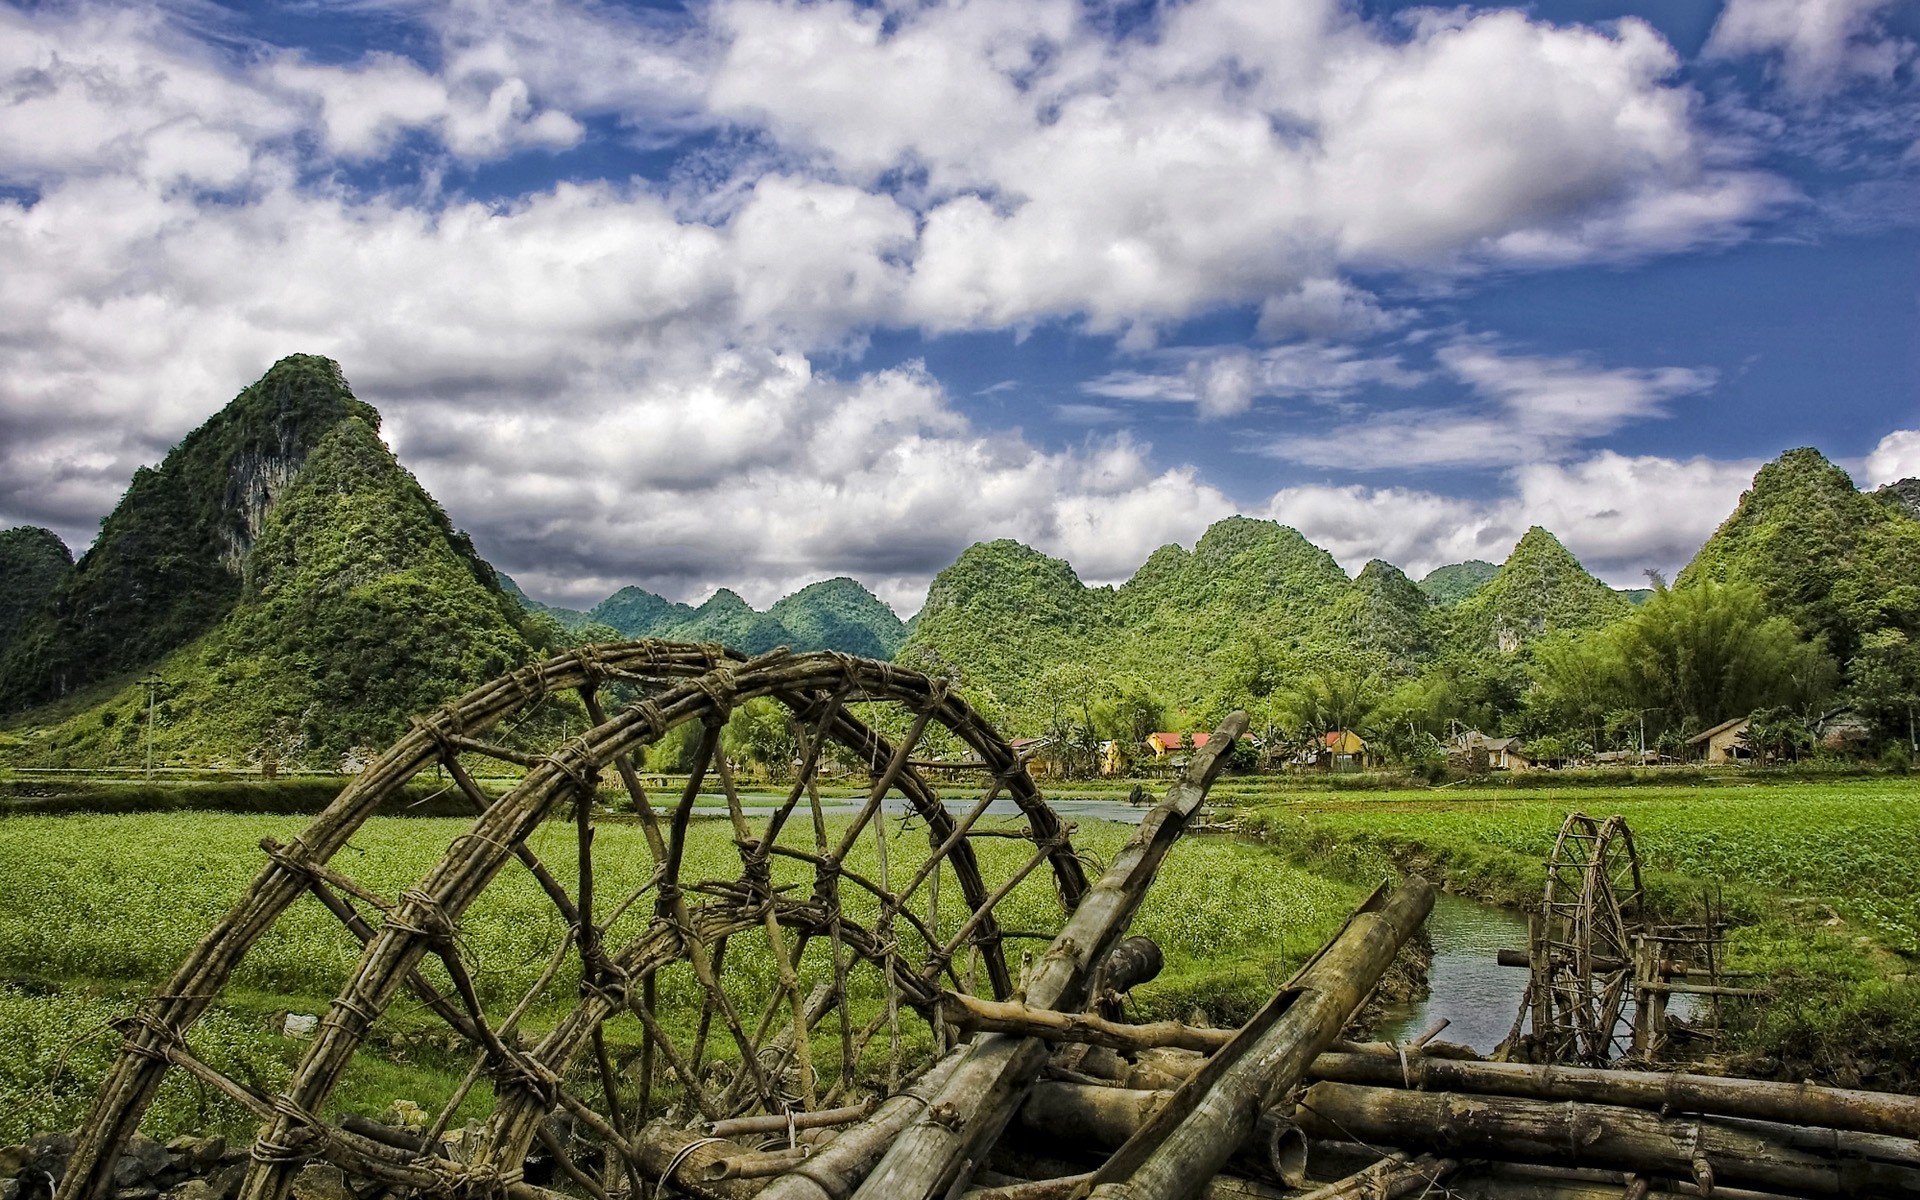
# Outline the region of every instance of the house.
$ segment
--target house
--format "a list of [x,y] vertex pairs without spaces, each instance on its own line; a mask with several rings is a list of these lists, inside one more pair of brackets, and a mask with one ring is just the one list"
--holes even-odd
[[1107,740],[1100,743],[1099,750],[1099,771],[1102,776],[1112,776],[1124,774],[1126,765],[1118,740]]
[[1707,765],[1722,765],[1752,758],[1752,753],[1745,740],[1745,735],[1751,723],[1751,718],[1743,716],[1730,719],[1688,739],[1686,745],[1690,755],[1702,755]]
[[[1468,730],[1454,737],[1449,744],[1449,757],[1465,759],[1474,769],[1518,770],[1533,766],[1533,760],[1526,754],[1519,737],[1493,737],[1476,730]],[[1481,766],[1481,756],[1484,752],[1484,767]]]
[[1321,746],[1315,757],[1314,765],[1324,770],[1341,771],[1363,769],[1373,764],[1374,756],[1365,740],[1351,730],[1338,730],[1326,732],[1321,741]]
[[1843,706],[1821,715],[1812,722],[1812,730],[1818,747],[1832,751],[1857,753],[1864,751],[1873,739],[1873,729],[1870,723],[1851,707]]
[[1029,775],[1036,779],[1051,778],[1059,772],[1057,757],[1049,752],[1055,741],[1049,737],[1036,738],[1017,738],[1009,740],[1009,745],[1018,759],[1026,764]]
[[1184,734],[1176,732],[1156,732],[1149,735],[1145,740],[1146,745],[1157,761],[1166,759],[1170,755],[1182,751],[1183,743],[1193,749],[1198,749],[1208,745],[1211,735],[1207,733]]

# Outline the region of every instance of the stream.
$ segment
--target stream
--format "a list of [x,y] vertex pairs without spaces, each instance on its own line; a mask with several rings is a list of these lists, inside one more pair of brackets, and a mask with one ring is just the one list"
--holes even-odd
[[1423,1000],[1388,1008],[1376,1028],[1380,1038],[1394,1043],[1413,1039],[1444,1017],[1451,1021],[1439,1038],[1468,1046],[1481,1053],[1491,1052],[1510,1031],[1529,980],[1527,970],[1497,966],[1496,953],[1501,948],[1524,949],[1527,944],[1527,923],[1521,913],[1442,892],[1437,897],[1426,927],[1434,950],[1429,976],[1430,995]]

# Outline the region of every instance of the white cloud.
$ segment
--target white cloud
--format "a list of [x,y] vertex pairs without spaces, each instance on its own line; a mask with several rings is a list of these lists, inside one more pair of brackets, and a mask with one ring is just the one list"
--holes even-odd
[[1258,331],[1261,337],[1272,341],[1294,336],[1317,338],[1362,337],[1395,328],[1410,320],[1413,314],[1407,310],[1387,310],[1373,295],[1341,279],[1317,278],[1304,280],[1293,290],[1265,298],[1259,310]]
[[1424,377],[1404,367],[1397,356],[1362,357],[1355,348],[1310,342],[1253,351],[1235,348],[1169,348],[1154,356],[1183,363],[1181,371],[1156,373],[1124,369],[1110,372],[1080,385],[1084,392],[1113,399],[1194,404],[1202,418],[1245,413],[1257,396],[1304,397],[1325,401],[1338,399],[1368,385],[1411,387]]
[[1539,524],[1555,534],[1590,571],[1617,588],[1644,586],[1644,571],[1656,569],[1671,578],[1732,511],[1760,464],[1754,461],[1682,460],[1604,452],[1566,465],[1532,464],[1510,473],[1506,492],[1479,501],[1402,488],[1306,486],[1283,489],[1270,500],[1265,514],[1293,526],[1332,553],[1351,573],[1375,556],[1396,564],[1416,578],[1439,566],[1471,558],[1500,562],[1529,526]]
[[1515,11],[1426,19],[1406,38],[1391,36],[1334,3],[1275,6],[1238,0],[1201,0],[1170,10],[1152,38],[1108,42],[1069,3],[994,0],[900,10],[735,0],[714,10],[724,44],[708,98],[717,114],[761,128],[862,182],[904,169],[924,218],[907,299],[909,317],[934,328],[1006,325],[1077,312],[1101,330],[1172,321],[1220,303],[1269,301],[1273,332],[1378,326],[1387,315],[1334,281],[1341,265],[1448,267],[1487,261],[1554,261],[1645,252],[1727,235],[1786,194],[1773,180],[1731,168],[1694,124],[1692,93],[1668,83],[1678,59],[1649,25],[1627,19],[1611,33],[1532,22]]
[[1586,441],[1608,434],[1631,422],[1664,415],[1669,400],[1710,389],[1716,378],[1712,371],[1688,368],[1601,368],[1578,358],[1510,355],[1483,338],[1461,338],[1441,347],[1434,356],[1444,371],[1483,399],[1479,405],[1411,408],[1372,413],[1321,434],[1292,434],[1267,445],[1266,454],[1310,465],[1359,469],[1461,466],[1507,466],[1562,457]]
[[1893,0],[1728,0],[1703,51],[1708,56],[1778,55],[1778,76],[1790,91],[1804,98],[1831,90],[1859,77],[1888,81],[1915,54],[1912,42],[1888,36],[1881,19]]
[[[1339,345],[1407,321],[1348,279],[1610,258],[1734,236],[1780,193],[1702,131],[1669,46],[1636,20],[1605,31],[1537,23],[1516,12],[1427,14],[1409,30],[1366,23],[1344,4],[1201,0],[1167,9],[1143,36],[1112,39],[1072,0],[994,0],[891,8],[733,0],[670,17],[569,0],[463,0],[401,9],[439,39],[417,59],[375,52],[342,62],[246,42],[233,26],[196,30],[168,9],[81,3],[0,10],[0,179],[33,195],[1,199],[0,513],[85,540],[129,477],[285,352],[329,353],[385,415],[398,450],[506,569],[579,600],[636,580],[693,599],[724,583],[760,600],[825,573],[853,572],[909,606],[929,574],[975,537],[1014,536],[1070,558],[1092,579],[1124,576],[1155,545],[1192,534],[1232,505],[1190,469],[1156,469],[1146,447],[1119,437],[1057,452],[971,426],[922,369],[858,370],[857,346],[876,326],[931,331],[1078,322],[1146,346],[1185,319],[1232,304],[1260,304],[1263,337],[1309,339],[1253,350],[1164,350],[1088,389],[1096,397],[1184,402],[1206,417],[1244,413],[1263,396],[1324,402],[1424,379],[1394,356]],[[1461,346],[1442,366],[1484,398],[1472,419],[1382,418],[1398,441],[1354,444],[1378,463],[1523,430],[1498,451],[1448,450],[1434,462],[1516,461],[1553,453],[1705,384],[1687,372],[1610,370]],[[437,190],[447,163],[576,144],[609,126],[644,147],[699,129],[718,136],[668,181],[569,182],[483,204]],[[1350,492],[1451,544],[1478,539],[1472,505],[1412,493]],[[424,166],[389,191],[363,168],[418,140]],[[1356,505],[1336,489],[1287,501],[1334,517]],[[1059,415],[1090,422],[1112,406],[1081,403]]]
[[1865,465],[1870,485],[1881,485],[1920,475],[1920,430],[1895,430],[1883,437],[1869,455]]

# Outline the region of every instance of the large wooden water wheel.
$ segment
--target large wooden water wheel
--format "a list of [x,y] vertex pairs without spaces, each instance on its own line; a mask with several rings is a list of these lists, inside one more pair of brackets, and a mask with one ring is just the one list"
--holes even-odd
[[1634,996],[1635,943],[1646,933],[1641,872],[1631,833],[1619,815],[1600,820],[1575,812],[1565,819],[1547,863],[1545,888],[1541,904],[1530,920],[1529,983],[1508,1052],[1536,1061],[1605,1066],[1626,1055],[1632,1043],[1630,1003]]
[[[1033,875],[1070,911],[1088,888],[1067,833],[1006,741],[940,681],[884,663],[835,654],[737,656],[718,647],[644,641],[583,648],[512,673],[434,711],[354,780],[310,827],[287,843],[263,842],[268,857],[245,896],[136,1016],[81,1136],[61,1196],[92,1200],[109,1192],[114,1161],[169,1070],[180,1070],[257,1112],[263,1121],[242,1195],[249,1200],[282,1200],[301,1165],[319,1158],[403,1192],[541,1195],[521,1174],[532,1151],[570,1188],[598,1200],[645,1191],[650,1131],[770,1116],[788,1126],[900,1080],[908,1059],[937,1049],[946,1028],[934,1015],[941,989],[1009,996],[1017,985],[1005,943],[1034,932],[1006,929],[996,911]],[[221,1073],[195,1056],[185,1038],[256,944],[290,906],[311,895],[363,946],[290,1082],[275,1095]],[[472,1068],[426,1129],[400,1135],[323,1114],[356,1052],[389,1008],[408,995],[467,1045]],[[332,862],[371,814],[423,772],[439,771],[477,811],[471,826],[412,888],[383,897]],[[506,871],[529,872],[564,923],[562,944],[531,987],[506,1004],[462,945],[461,918]],[[764,697],[783,707],[795,752],[779,785],[749,796],[721,747],[721,731],[737,708]],[[604,784],[632,812],[652,867],[638,884],[614,889],[599,798]],[[691,743],[689,774],[669,789],[650,792],[636,766],[646,748],[676,735]],[[494,1094],[492,1112],[453,1155],[444,1150],[450,1115],[483,1082]],[[530,716],[554,703],[585,716],[586,732],[526,748]],[[520,773],[508,791],[492,797],[475,778],[475,765],[490,761]],[[852,771],[859,787],[836,804],[820,786],[831,764]],[[969,798],[950,814],[933,779],[961,780]],[[541,861],[555,829],[567,816],[564,861]],[[711,853],[716,829],[727,866]]]

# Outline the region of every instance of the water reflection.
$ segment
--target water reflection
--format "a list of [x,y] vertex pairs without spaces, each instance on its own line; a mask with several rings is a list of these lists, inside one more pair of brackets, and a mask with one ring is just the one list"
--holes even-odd
[[1525,917],[1503,908],[1443,893],[1437,896],[1426,927],[1435,953],[1429,975],[1430,993],[1425,1000],[1389,1009],[1377,1028],[1379,1037],[1396,1042],[1415,1038],[1443,1017],[1451,1021],[1441,1038],[1488,1054],[1510,1031],[1529,980],[1526,970],[1497,966],[1496,953],[1501,948],[1524,949],[1528,943]]

